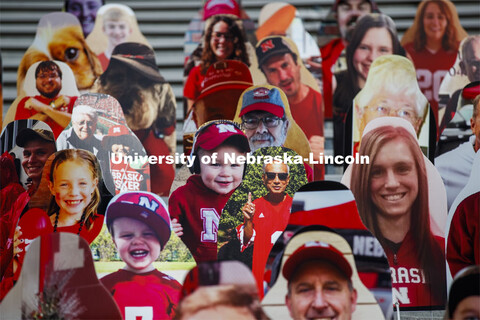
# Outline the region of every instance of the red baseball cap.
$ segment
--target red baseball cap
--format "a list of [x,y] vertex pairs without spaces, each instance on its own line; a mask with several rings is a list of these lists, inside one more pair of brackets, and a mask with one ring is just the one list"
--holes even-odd
[[236,1],[232,0],[207,0],[204,6],[203,13],[203,20],[207,20],[210,17],[214,15],[224,14],[230,14],[240,18],[240,14],[241,16],[240,8]]
[[287,280],[291,280],[292,277],[296,268],[303,262],[314,260],[328,260],[345,274],[349,279],[352,275],[352,269],[349,263],[341,252],[330,244],[319,241],[310,241],[297,248],[287,260],[283,267],[282,274]]
[[215,63],[209,67],[202,83],[202,89],[200,95],[195,101],[205,98],[205,97],[221,90],[237,89],[242,92],[249,87],[253,85],[253,80],[249,69],[247,65],[240,61],[232,60],[223,60]]
[[206,123],[199,128],[196,133],[195,136],[192,149],[195,154],[197,152],[199,147],[206,150],[211,150],[216,148],[230,138],[235,138],[236,140],[235,145],[246,152],[250,152],[249,140],[240,128],[239,124],[228,120],[215,120]]
[[285,107],[281,97],[281,94],[278,88],[274,87],[270,89],[266,87],[254,87],[247,90],[243,93],[241,110],[239,116],[242,117],[243,115],[252,111],[263,111],[268,112],[280,118],[283,118],[285,114]]
[[114,219],[122,217],[126,217],[141,221],[150,227],[156,234],[163,250],[170,237],[171,232],[170,227],[170,217],[165,204],[161,198],[157,195],[149,192],[124,192],[126,193],[121,193],[112,198],[108,205],[105,213],[106,217],[107,226],[110,232]]

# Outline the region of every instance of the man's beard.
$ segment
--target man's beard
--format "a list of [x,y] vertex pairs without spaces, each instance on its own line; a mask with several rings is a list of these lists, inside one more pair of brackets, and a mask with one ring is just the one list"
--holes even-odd
[[55,98],[58,94],[60,92],[61,88],[56,89],[56,90],[51,92],[47,92],[41,91],[41,90],[37,88],[38,92],[39,90],[40,95],[49,99],[51,99]]
[[[279,139],[275,139],[269,132],[262,133],[258,133],[252,136],[249,140],[250,147],[252,151],[253,152],[263,147],[276,147],[281,146],[285,143],[287,132],[287,131],[284,124],[278,138]],[[262,144],[262,145],[255,144],[253,143],[260,140],[268,140],[267,142]]]

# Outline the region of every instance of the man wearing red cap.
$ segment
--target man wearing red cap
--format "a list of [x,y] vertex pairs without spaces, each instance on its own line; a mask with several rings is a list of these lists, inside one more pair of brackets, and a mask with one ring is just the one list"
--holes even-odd
[[349,320],[356,308],[357,298],[357,291],[353,287],[351,278],[352,274],[352,268],[341,252],[330,244],[317,241],[311,241],[300,246],[285,262],[282,272],[288,283],[288,292],[286,296],[286,304],[290,312],[291,317],[296,320],[318,318],[331,318]]

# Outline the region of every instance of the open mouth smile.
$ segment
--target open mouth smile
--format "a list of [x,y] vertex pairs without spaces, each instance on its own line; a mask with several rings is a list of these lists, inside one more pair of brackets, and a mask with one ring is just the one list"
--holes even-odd
[[392,194],[386,195],[382,195],[382,198],[388,201],[396,201],[400,200],[404,198],[406,194],[406,192],[402,193]]
[[142,259],[146,257],[148,255],[149,251],[145,250],[132,250],[134,251],[130,251],[130,254],[133,258],[138,259]]

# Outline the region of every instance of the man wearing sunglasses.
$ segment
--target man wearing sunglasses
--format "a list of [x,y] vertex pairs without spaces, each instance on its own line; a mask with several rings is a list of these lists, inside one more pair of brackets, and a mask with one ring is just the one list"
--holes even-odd
[[242,209],[244,217],[244,224],[238,230],[239,239],[242,243],[242,249],[254,244],[252,266],[252,272],[256,279],[260,292],[263,292],[263,274],[270,250],[278,238],[287,226],[290,214],[290,209],[293,199],[285,192],[290,178],[288,165],[284,163],[273,163],[271,164],[264,164],[263,169],[264,173],[262,177],[263,182],[269,194],[252,201],[251,193],[249,193],[247,202]]

